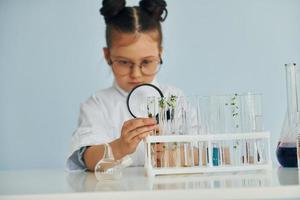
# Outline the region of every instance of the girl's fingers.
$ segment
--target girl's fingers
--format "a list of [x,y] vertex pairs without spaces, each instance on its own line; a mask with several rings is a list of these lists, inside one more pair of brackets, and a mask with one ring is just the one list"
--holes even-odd
[[122,128],[121,135],[122,140],[130,151],[134,150],[137,147],[141,140],[152,133],[155,133],[155,129],[158,129],[157,124],[155,119],[151,118],[137,118],[139,119],[134,119],[126,121],[124,124]]
[[136,147],[137,147],[140,142],[142,139],[141,139],[137,136],[135,137],[131,140],[131,145],[132,145]]
[[124,129],[121,131],[127,133],[140,127],[147,126],[157,125],[156,124],[156,120],[152,118],[139,118],[135,119],[129,120],[125,122],[122,129]]
[[140,127],[128,133],[128,139],[130,140],[135,137],[146,132],[148,133],[149,131],[149,133],[154,132],[157,127],[157,125],[153,125],[149,126],[146,126]]
[[136,136],[131,140],[133,142],[131,143],[137,146],[139,142],[152,133],[152,131],[147,131],[149,132],[145,132],[140,134]]
[[146,132],[138,135],[137,138],[138,136],[140,140],[144,139],[146,136],[147,138],[147,136],[152,134],[152,131],[148,131],[150,132]]

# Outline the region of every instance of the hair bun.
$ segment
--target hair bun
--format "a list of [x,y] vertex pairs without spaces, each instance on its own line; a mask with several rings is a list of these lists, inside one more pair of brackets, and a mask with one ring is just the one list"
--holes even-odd
[[105,22],[108,23],[112,18],[116,16],[125,8],[126,2],[125,0],[103,0],[102,4],[102,8],[100,9],[100,13],[104,16]]
[[[166,8],[167,4],[164,0],[141,0],[139,4],[141,8],[147,12],[157,20],[163,22],[166,18],[168,13]],[[164,17],[163,15],[164,12]]]

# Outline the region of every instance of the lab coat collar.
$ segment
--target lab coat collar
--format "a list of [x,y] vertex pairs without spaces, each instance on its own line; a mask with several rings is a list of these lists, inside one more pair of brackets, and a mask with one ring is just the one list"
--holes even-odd
[[127,92],[120,87],[117,83],[116,80],[114,80],[113,87],[120,93],[122,97],[127,97],[128,93],[129,92]]
[[[129,93],[124,90],[120,87],[116,81],[117,80],[114,80],[113,85],[113,87],[122,95],[120,96],[127,97]],[[158,87],[159,89],[159,85],[156,79],[155,77],[154,80],[150,83]]]

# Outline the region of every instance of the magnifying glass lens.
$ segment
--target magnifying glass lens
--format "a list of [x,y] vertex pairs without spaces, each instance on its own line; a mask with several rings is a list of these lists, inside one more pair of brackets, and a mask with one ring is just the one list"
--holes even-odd
[[[134,118],[139,118],[154,117],[157,113],[148,112],[150,108],[151,110],[153,109],[148,107],[151,106],[151,102],[150,104],[151,99],[156,100],[163,97],[163,94],[159,88],[154,85],[150,84],[141,84],[143,85],[136,86],[129,94],[127,98],[127,106],[130,113]],[[153,102],[153,105],[155,105],[155,102]]]

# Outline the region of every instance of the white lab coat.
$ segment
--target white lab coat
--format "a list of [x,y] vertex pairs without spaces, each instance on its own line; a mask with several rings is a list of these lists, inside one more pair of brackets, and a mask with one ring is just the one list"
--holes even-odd
[[[85,170],[86,168],[79,153],[80,148],[82,147],[106,143],[108,143],[120,137],[122,125],[126,121],[133,118],[127,109],[126,100],[128,93],[122,90],[115,81],[112,87],[98,91],[85,102],[81,104],[78,125],[78,127],[72,135],[71,144],[71,150],[66,163],[67,170],[73,171],[78,170]],[[142,141],[138,146],[135,153],[131,155],[133,163],[132,166],[140,166],[144,164],[144,145]],[[160,85],[154,80],[152,83],[161,89],[165,97],[171,94],[179,96],[183,95],[182,94],[181,90],[167,85]]]

